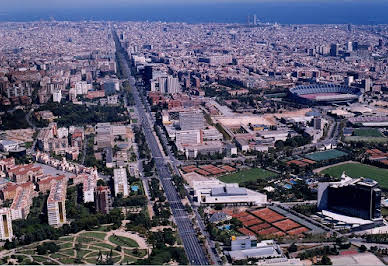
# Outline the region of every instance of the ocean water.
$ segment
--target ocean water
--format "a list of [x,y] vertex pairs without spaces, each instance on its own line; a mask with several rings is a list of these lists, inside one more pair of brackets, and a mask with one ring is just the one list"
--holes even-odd
[[232,2],[210,2],[187,3],[183,0],[178,3],[141,3],[122,2],[115,4],[107,0],[105,4],[75,6],[38,5],[31,7],[6,7],[0,8],[0,21],[32,21],[49,19],[77,21],[82,20],[138,21],[155,21],[201,23],[205,22],[238,23],[246,23],[248,15],[256,14],[258,19],[263,22],[276,22],[284,24],[388,24],[388,0],[328,0],[280,1],[276,0],[263,2],[257,1],[240,3]]

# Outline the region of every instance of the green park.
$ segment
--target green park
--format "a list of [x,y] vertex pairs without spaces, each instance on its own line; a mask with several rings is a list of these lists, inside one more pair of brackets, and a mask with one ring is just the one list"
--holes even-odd
[[226,183],[241,183],[251,181],[255,181],[259,179],[265,179],[277,176],[278,175],[274,172],[267,170],[259,168],[251,168],[253,169],[242,170],[236,173],[235,173],[228,175],[223,176],[219,178],[222,181]]
[[321,172],[321,174],[327,174],[333,177],[340,177],[344,171],[348,176],[355,178],[363,177],[372,179],[378,182],[381,188],[388,189],[388,170],[368,165],[356,163],[347,163],[345,164],[337,165],[326,169]]

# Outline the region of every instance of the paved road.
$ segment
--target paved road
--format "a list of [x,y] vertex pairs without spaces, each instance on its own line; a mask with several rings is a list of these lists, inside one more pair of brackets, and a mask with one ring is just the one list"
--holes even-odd
[[[32,129],[34,130],[38,130],[34,124],[32,123],[31,118],[32,113],[34,110],[32,107],[31,110],[26,114],[25,118],[30,127],[34,128]],[[28,154],[34,154],[37,141],[37,138],[35,138],[32,145],[27,151]]]
[[167,199],[170,205],[172,213],[178,228],[178,231],[182,240],[189,262],[190,263],[196,265],[204,265],[209,264],[205,253],[197,237],[191,221],[172,182],[171,179],[171,175],[163,157],[162,153],[152,132],[151,126],[149,122],[145,108],[141,101],[139,92],[135,85],[135,81],[133,77],[131,77],[129,66],[125,59],[124,52],[119,42],[116,34],[114,33],[116,44],[116,49],[118,53],[119,60],[123,62],[124,71],[125,78],[129,78],[132,91],[134,97],[140,120],[144,133],[146,139],[154,159],[159,178],[166,194]]

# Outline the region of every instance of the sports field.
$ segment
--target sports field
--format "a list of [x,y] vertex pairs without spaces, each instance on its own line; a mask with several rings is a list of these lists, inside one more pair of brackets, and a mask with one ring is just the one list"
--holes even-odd
[[347,155],[347,153],[334,149],[332,150],[323,151],[319,152],[316,152],[305,155],[306,158],[311,160],[319,162],[319,161],[323,161],[331,159],[339,158]]
[[353,136],[348,136],[343,140],[346,142],[367,142],[380,143],[384,143],[388,141],[386,137],[371,137]]
[[228,175],[223,176],[219,178],[222,181],[226,183],[240,183],[250,181],[255,181],[258,179],[263,179],[276,176],[278,175],[274,172],[259,168],[251,168],[253,169],[244,170]]
[[334,177],[340,177],[344,171],[349,176],[354,178],[363,177],[369,178],[375,180],[379,183],[380,187],[383,188],[388,189],[388,170],[386,169],[376,167],[363,164],[349,163],[348,164],[344,164],[331,167],[326,169],[321,172],[321,174],[328,174]]
[[357,128],[359,129],[355,129],[353,133],[354,136],[367,137],[384,137],[383,135],[378,129],[374,128]]

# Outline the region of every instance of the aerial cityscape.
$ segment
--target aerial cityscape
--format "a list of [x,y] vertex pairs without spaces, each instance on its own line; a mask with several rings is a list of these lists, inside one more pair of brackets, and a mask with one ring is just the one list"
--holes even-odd
[[[370,23],[360,20],[343,23],[319,23],[308,20],[304,23],[288,23],[266,20],[265,12],[247,11],[236,21],[208,21],[205,14],[202,21],[178,19],[131,19],[107,19],[85,14],[85,19],[40,16],[32,9],[31,17],[21,20],[6,18],[17,14],[9,0],[0,18],[0,263],[15,265],[133,264],[140,265],[383,265],[388,264],[388,22]],[[254,0],[240,3],[254,6]],[[376,15],[375,22],[384,19]],[[227,5],[237,4],[232,0]]]

